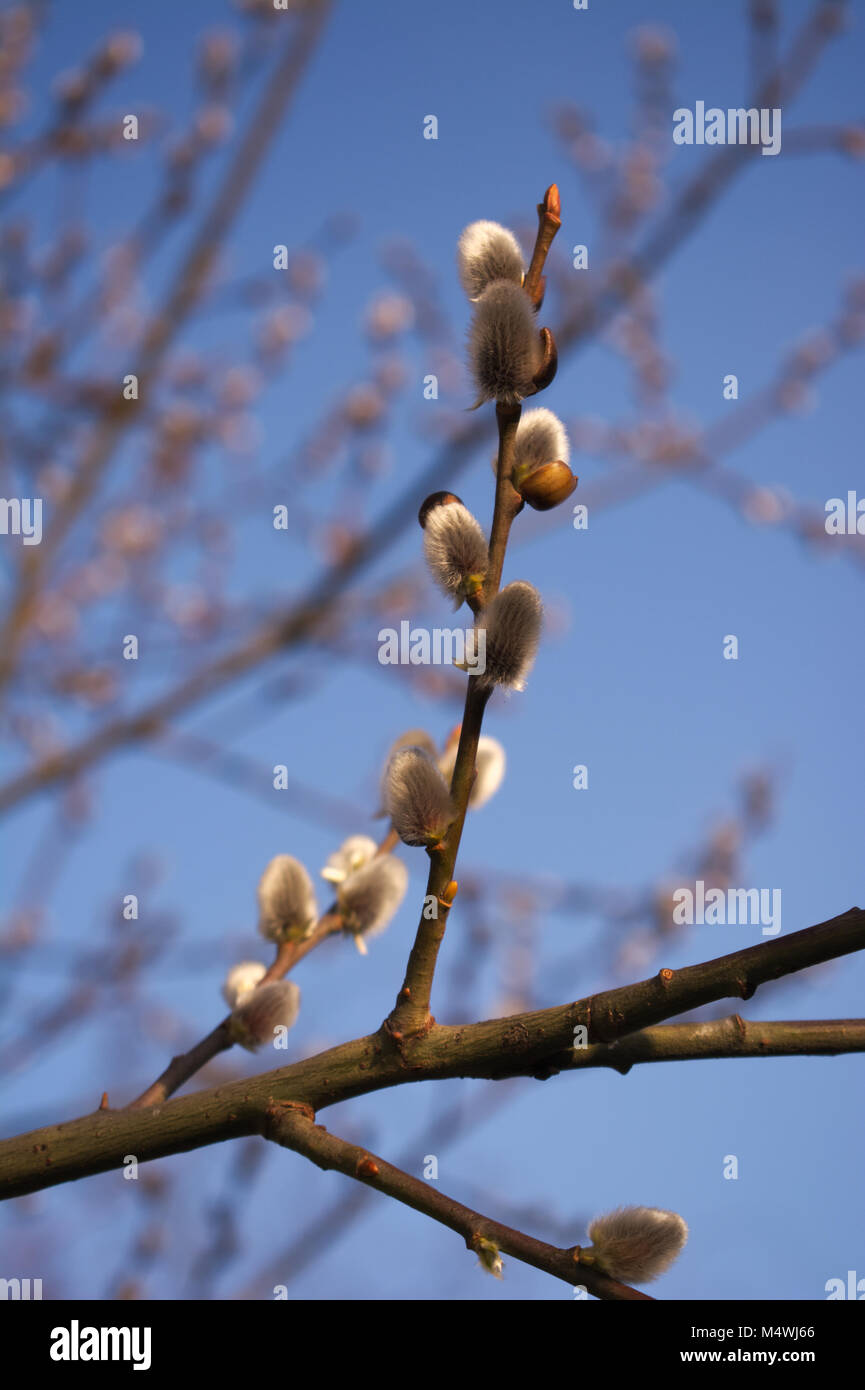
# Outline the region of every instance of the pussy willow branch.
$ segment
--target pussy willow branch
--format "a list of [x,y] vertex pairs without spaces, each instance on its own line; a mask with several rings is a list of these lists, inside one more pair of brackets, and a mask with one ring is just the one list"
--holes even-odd
[[[560,1069],[608,1068],[626,1076],[633,1065],[654,1062],[815,1055],[840,1055],[865,1051],[865,1019],[769,1022],[747,1020],[737,1014],[703,1023],[663,1024],[632,1033],[612,1044],[596,1044],[573,1050],[570,1068],[564,1065]],[[364,1193],[355,1191],[344,1194],[311,1220],[274,1259],[269,1259],[265,1269],[231,1295],[235,1298],[257,1298],[275,1283],[285,1284],[298,1276],[337,1236],[344,1237],[347,1227],[369,1211]],[[408,1166],[419,1153],[442,1152],[454,1138],[459,1138],[470,1127],[474,1134],[485,1111],[495,1113],[516,1093],[497,1085],[473,1099],[470,1114],[464,1099],[440,1116],[405,1146],[398,1163]]]
[[[469,677],[450,794],[458,811],[441,847],[431,852],[425,903],[407,966],[404,981],[388,1024],[396,1039],[429,1027],[431,991],[439,950],[445,931],[451,903],[447,895],[454,873],[475,772],[475,764],[484,715],[490,692],[473,677]],[[485,607],[497,593],[511,524],[522,503],[509,481],[516,430],[522,409],[518,406],[510,409],[498,406],[499,446],[495,503],[488,555],[488,567],[483,586],[483,602]],[[426,917],[426,904],[431,897],[437,902],[437,916]]]
[[[0,786],[0,814],[47,787],[71,779],[120,747],[148,739],[166,723],[289,646],[298,644],[328,617],[336,601],[357,573],[395,544],[408,521],[416,514],[418,496],[453,481],[485,439],[484,423],[475,420],[438,451],[427,470],[404,491],[365,535],[357,538],[350,554],[317,578],[307,594],[276,621],[264,624],[251,638],[202,667],[136,713],[119,718],[62,753],[50,756]],[[597,293],[578,305],[555,330],[559,354],[584,347],[645,284],[652,280],[710,211],[733,178],[750,164],[751,147],[736,145],[717,153],[680,189],[667,212],[649,231],[626,265],[614,268]],[[819,0],[793,42],[788,56],[775,70],[767,86],[783,94],[785,107],[790,106],[835,29],[833,17],[842,16],[844,7],[835,0]],[[754,98],[749,105],[772,105],[778,102]],[[636,490],[649,486],[641,477]]]
[[[467,1077],[496,1079],[525,1074],[545,1078],[574,1066],[575,1027],[585,1026],[588,1043],[612,1044],[626,1035],[722,998],[750,998],[760,984],[865,948],[865,910],[854,908],[819,925],[674,972],[662,970],[652,978],[556,1007],[468,1025],[434,1026],[397,1046],[386,1028],[275,1071],[143,1108],[99,1111],[78,1119],[37,1130],[0,1143],[0,1198],[9,1198],[119,1167],[130,1152],[142,1162],[241,1136],[262,1133],[266,1108],[277,1100],[295,1101],[318,1111],[343,1100],[409,1082]],[[846,1020],[836,1038],[837,1051],[846,1051]],[[853,1033],[854,1050],[858,1050],[859,1036]]]
[[[330,1248],[335,1239],[344,1238],[349,1226],[369,1212],[369,1193],[363,1187],[340,1188],[339,1194],[329,1205],[315,1213],[305,1225],[292,1228],[289,1242],[252,1277],[226,1296],[232,1300],[247,1300],[265,1296],[274,1284],[288,1285]],[[470,1130],[476,1138],[480,1126],[514,1099],[517,1088],[505,1084],[487,1088],[469,1101],[465,1095],[440,1110],[403,1141],[395,1166],[409,1168],[415,1164],[419,1153],[440,1155]]]
[[[397,1040],[431,1026],[430,999],[439,948],[444,935],[455,888],[451,889],[472,785],[483,718],[491,690],[469,676],[451,789],[456,815],[441,845],[430,851],[430,864],[425,901],[402,985],[387,1026]],[[486,572],[477,611],[482,611],[498,593],[511,525],[524,504],[510,482],[521,404],[509,406],[497,401],[498,452],[495,495]],[[525,289],[535,303],[542,293],[542,271],[553,239],[560,225],[558,188],[551,184],[538,208],[539,226]],[[425,915],[430,898],[437,903],[435,918]]]
[[[234,1044],[230,1034],[230,1013],[204,1038],[186,1053],[175,1056],[162,1074],[138,1097],[126,1108],[133,1109],[155,1105],[167,1099],[204,1066],[223,1051],[229,1050]],[[342,929],[342,921],[334,903],[318,921],[312,933],[303,940],[284,943],[279,946],[274,960],[261,980],[261,985],[284,978],[299,961],[326,938]]]
[[[479,687],[476,678],[470,676],[450,793],[458,811],[441,846],[429,852],[430,865],[423,909],[396,1004],[386,1024],[393,1038],[400,1042],[407,1036],[423,1031],[431,1025],[430,998],[439,947],[444,934],[452,900],[450,888],[472,785],[483,714],[490,692]],[[425,914],[430,897],[436,901],[436,915],[428,918]]]
[[323,1170],[334,1169],[430,1217],[463,1237],[468,1249],[476,1251],[481,1238],[489,1240],[503,1253],[563,1280],[572,1286],[582,1285],[597,1298],[620,1301],[651,1300],[649,1296],[577,1262],[572,1249],[557,1248],[480,1214],[449,1197],[436,1187],[412,1176],[377,1156],[330,1133],[297,1107],[277,1105],[268,1108],[264,1130],[265,1137],[304,1156]]
[[[172,1095],[205,1065],[220,1053],[234,1046],[230,1036],[230,1015],[227,1015],[210,1033],[186,1053],[175,1056],[162,1074],[138,1097],[126,1108],[131,1109],[142,1108],[158,1104]],[[285,977],[296,965],[325,940],[343,930],[343,921],[338,909],[338,904],[334,901],[318,921],[310,935],[302,940],[283,943],[278,948],[274,960],[261,981],[262,985]],[[390,830],[377,849],[377,855],[390,853],[396,846],[399,838]]]

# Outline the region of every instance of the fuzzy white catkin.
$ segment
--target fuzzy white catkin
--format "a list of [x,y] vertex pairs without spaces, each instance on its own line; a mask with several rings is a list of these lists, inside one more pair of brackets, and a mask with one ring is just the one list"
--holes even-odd
[[454,817],[455,810],[447,787],[437,765],[423,748],[410,747],[397,752],[391,759],[387,770],[385,801],[386,809],[398,834],[405,844],[415,846],[428,846],[442,839]]
[[[568,464],[570,457],[570,445],[564,425],[553,412],[543,407],[523,412],[516,432],[511,476],[520,475],[524,476],[545,464],[558,459]],[[490,460],[492,472],[496,475],[498,468],[498,454],[493,454]]]
[[595,1262],[612,1277],[627,1283],[643,1283],[652,1281],[670,1267],[685,1245],[688,1234],[687,1224],[677,1213],[663,1209],[636,1206],[620,1208],[594,1219],[587,1229]]
[[325,866],[321,871],[321,877],[330,882],[337,884],[342,883],[348,876],[370,862],[376,856],[377,844],[370,836],[356,835],[347,838],[338,849],[330,855]]
[[387,816],[386,803],[388,770],[393,756],[399,751],[408,747],[415,747],[420,748],[432,757],[436,757],[436,746],[434,741],[428,733],[421,729],[411,729],[400,735],[390,747],[383,764],[380,782],[380,803],[376,816]]
[[408,884],[408,872],[403,862],[390,855],[381,855],[351,874],[337,888],[337,907],[343,918],[345,930],[354,934],[359,949],[363,950],[362,936],[378,934],[387,927],[402,903]]
[[497,280],[488,286],[477,301],[469,333],[469,358],[478,394],[477,405],[487,400],[495,400],[507,405],[516,405],[530,392],[533,378],[541,363],[542,351],[531,300],[522,288],[506,280]]
[[501,279],[521,285],[524,272],[522,252],[514,234],[496,222],[481,220],[472,223],[463,230],[458,243],[457,256],[460,281],[470,300],[476,300],[492,281]]
[[251,1052],[265,1043],[273,1043],[276,1028],[290,1028],[295,1022],[299,1013],[300,991],[297,985],[290,981],[276,981],[257,988],[244,998],[231,1015],[230,1030],[232,1039]]
[[570,447],[565,427],[556,415],[548,409],[541,407],[526,412],[521,418],[515,435],[514,448],[513,474],[526,474],[547,463],[556,460],[568,463],[570,456]]
[[486,629],[485,648],[485,672],[476,679],[484,685],[500,684],[518,691],[524,689],[526,678],[533,664],[539,644],[543,612],[541,598],[535,587],[524,581],[514,581],[499,592],[482,615],[482,621],[475,626]]
[[266,973],[267,967],[261,962],[243,961],[231,968],[225,980],[222,990],[223,997],[229,1008],[233,1009],[249,994],[256,988]]
[[258,888],[259,915],[259,932],[268,939],[281,942],[295,936],[301,937],[309,932],[315,924],[318,914],[315,892],[312,882],[304,866],[290,855],[278,855],[271,860],[261,877]]
[[457,501],[437,506],[430,511],[426,519],[423,538],[424,553],[432,578],[441,590],[459,604],[471,588],[471,581],[479,581],[486,572],[488,557],[487,541],[480,524],[464,505]]
[[[468,801],[468,809],[478,810],[493,797],[501,785],[504,778],[506,766],[506,755],[503,747],[496,739],[482,734],[479,739],[476,757],[476,774]],[[439,759],[439,766],[446,781],[450,785],[455,765],[458,747],[458,739],[454,739]]]

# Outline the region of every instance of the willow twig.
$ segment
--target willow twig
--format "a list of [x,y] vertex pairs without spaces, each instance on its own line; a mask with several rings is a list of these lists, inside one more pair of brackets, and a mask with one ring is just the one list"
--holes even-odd
[[[234,1046],[230,1033],[230,1014],[204,1038],[185,1053],[175,1056],[165,1070],[127,1109],[145,1108],[165,1101],[215,1057]],[[282,943],[278,948],[274,960],[258,985],[282,979],[303,959],[324,941],[343,930],[343,921],[335,900],[320,918],[311,933],[304,939]],[[377,856],[390,853],[396,846],[399,838],[390,830],[376,850]]]
[[366,1150],[330,1134],[324,1127],[316,1124],[310,1114],[291,1104],[285,1106],[276,1104],[267,1110],[265,1137],[304,1156],[323,1170],[334,1169],[430,1217],[463,1237],[468,1249],[478,1252],[481,1242],[488,1241],[501,1252],[554,1276],[573,1286],[581,1286],[600,1299],[623,1301],[650,1300],[650,1296],[610,1278],[592,1267],[576,1262],[575,1248],[563,1249],[548,1244],[464,1206],[431,1185],[423,1182]]
[[[457,885],[453,877],[474,777],[477,750],[490,689],[475,677],[469,677],[451,788],[456,814],[441,845],[430,851],[431,860],[424,905],[402,986],[385,1027],[399,1044],[406,1035],[420,1033],[431,1026],[430,999],[439,949]],[[498,448],[494,505],[488,552],[487,568],[476,610],[480,615],[498,593],[511,526],[523,503],[511,482],[516,436],[521,414],[521,404],[509,405],[497,401]],[[541,272],[560,221],[559,191],[554,183],[546,191],[543,202],[538,206],[539,224],[534,251],[524,287],[537,303],[542,290]],[[437,904],[436,916],[428,916],[427,906],[431,901]]]

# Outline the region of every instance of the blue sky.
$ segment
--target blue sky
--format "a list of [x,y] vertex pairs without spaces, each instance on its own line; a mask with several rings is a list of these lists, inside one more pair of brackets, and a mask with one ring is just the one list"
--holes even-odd
[[[768,759],[784,767],[777,819],[747,855],[747,884],[782,889],[784,933],[821,921],[862,900],[862,619],[865,573],[841,555],[818,555],[778,528],[753,526],[686,481],[592,516],[587,532],[574,532],[567,515],[530,541],[516,536],[504,578],[529,578],[564,620],[544,643],[526,693],[491,703],[485,727],[507,745],[509,773],[497,800],[467,823],[464,862],[510,875],[516,868],[628,889],[662,879],[732,804],[738,776]],[[594,238],[594,214],[546,118],[554,101],[579,102],[613,143],[627,138],[632,109],[627,35],[641,22],[670,25],[680,41],[674,105],[739,106],[746,90],[745,5],[596,3],[578,14],[565,0],[416,6],[381,0],[366,6],[341,3],[229,244],[229,271],[242,276],[266,269],[275,243],[304,243],[331,212],[357,213],[359,234],[335,259],[313,334],[284,387],[270,388],[257,413],[264,455],[276,463],[313,422],[329,393],[364,369],[357,327],[371,292],[387,283],[379,255],[388,237],[408,238],[435,272],[458,335],[468,316],[453,266],[457,235],[474,218],[525,219],[550,181],[560,182],[564,224],[555,254]],[[440,1156],[442,1190],[509,1220],[510,1205],[550,1207],[583,1238],[582,1218],[631,1201],[676,1208],[691,1224],[690,1246],[656,1290],[663,1297],[820,1299],[826,1279],[865,1269],[861,1058],[685,1063],[516,1084],[517,1097]],[[665,349],[677,366],[670,397],[678,409],[704,424],[723,416],[722,376],[736,372],[743,399],[766,384],[795,340],[834,316],[844,283],[862,268],[862,163],[783,151],[777,158],[756,158],[655,281]],[[144,849],[162,857],[165,876],[148,911],[177,910],[182,950],[232,935],[254,956],[253,886],[271,855],[290,851],[316,871],[334,846],[334,833],[265,799],[251,800],[144,751],[118,757],[98,777],[97,817],[51,899],[51,941],[87,945],[119,891],[131,856]],[[396,733],[422,723],[440,738],[454,720],[375,668],[337,665],[321,686],[247,731],[235,726],[230,745],[363,806],[373,799],[379,759]],[[502,1285],[483,1277],[455,1237],[415,1214],[373,1198],[368,1214],[290,1287],[299,1295],[327,1298],[568,1298],[548,1277],[509,1261]],[[161,104],[183,115],[192,43],[202,26],[232,18],[223,3],[94,3],[56,10],[34,68],[37,118],[53,73],[89,52],[108,27],[134,26],[144,37],[143,60],[114,87],[112,109]],[[824,373],[810,414],[782,416],[734,456],[747,477],[814,503],[863,489],[861,358],[852,353]],[[130,1099],[161,1067],[167,1053],[130,1035],[117,1006],[106,1029],[82,1031],[3,1084],[4,1132],[80,1112],[106,1090]],[[407,848],[413,895],[365,962],[348,949],[324,949],[298,972],[305,1003],[293,1040],[299,1054],[371,1030],[391,1005],[409,946],[427,861]],[[254,1193],[237,1193],[250,1248],[221,1294],[240,1288],[290,1236],[293,1222],[346,1183],[274,1152]],[[124,1215],[108,1228],[83,1216],[70,1187],[39,1196],[30,1220],[75,1244],[57,1263],[65,1292],[97,1298],[123,1252]],[[324,1123],[391,1156],[464,1085],[454,1082],[359,1100],[331,1110]],[[861,119],[862,15],[829,50],[782,129]],[[626,376],[608,345],[594,343],[565,363],[542,403],[564,416],[629,417]],[[807,982],[741,1006],[748,1017],[852,1017],[862,1013],[865,961],[851,956]],[[272,604],[306,584],[263,511],[242,523],[232,587]],[[186,1016],[196,1036],[218,1019],[223,947],[193,972],[168,959],[150,974],[150,998]],[[539,937],[549,1005],[613,984],[597,955],[595,973],[562,980],[554,964],[597,935],[596,923],[550,916]],[[121,161],[88,189],[88,209],[108,247],[153,185],[147,159]],[[431,457],[412,425],[424,409],[422,351],[391,441],[392,467],[365,505],[371,518]],[[679,966],[757,942],[754,928],[696,926],[653,966]],[[188,1191],[216,1197],[229,1182],[230,1153],[218,1149],[166,1161]],[[46,813],[45,801],[13,815],[4,827],[0,907]],[[482,450],[457,489],[486,525],[492,510],[491,472]],[[4,1035],[45,992],[43,951],[21,976]],[[461,926],[455,910],[443,951],[435,1009],[448,1017],[447,986]],[[46,177],[26,197],[45,238],[59,187]],[[237,690],[187,722],[198,731],[231,723]],[[419,557],[418,531],[410,529],[371,577]],[[667,170],[674,187],[696,170],[706,151],[677,148]],[[92,1216],[121,1179],[111,1174],[86,1182],[81,1200]],[[589,454],[574,463],[583,484],[605,472]],[[172,242],[152,275],[156,289],[181,244]],[[787,38],[809,7],[784,5]],[[589,766],[589,790],[573,791],[571,768]],[[722,660],[722,638],[739,636],[739,661]],[[421,139],[426,114],[438,115],[439,140]],[[739,1180],[722,1179],[727,1154],[739,1156]],[[178,1296],[171,1274],[149,1292]],[[468,383],[441,405],[468,405]]]

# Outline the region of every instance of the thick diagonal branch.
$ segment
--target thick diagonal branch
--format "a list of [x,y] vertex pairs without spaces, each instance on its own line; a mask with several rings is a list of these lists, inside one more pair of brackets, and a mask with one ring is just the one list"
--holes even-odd
[[[141,1109],[101,1109],[92,1114],[0,1142],[0,1199],[13,1197],[122,1166],[125,1156],[132,1153],[142,1162],[261,1131],[263,1112],[277,1099],[309,1104],[316,1111],[349,1098],[410,1082],[462,1077],[494,1079],[528,1074],[545,1077],[573,1067],[575,1029],[585,1026],[588,1043],[608,1044],[648,1026],[721,998],[750,997],[760,984],[865,948],[865,910],[854,908],[822,924],[707,962],[557,1007],[469,1025],[435,1028],[397,1048],[384,1029],[275,1071]],[[860,1050],[861,1034],[856,1030],[849,1050],[839,1035],[832,1051]]]

